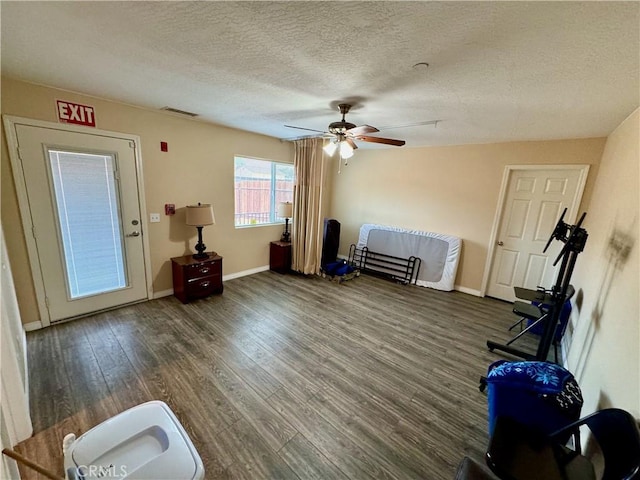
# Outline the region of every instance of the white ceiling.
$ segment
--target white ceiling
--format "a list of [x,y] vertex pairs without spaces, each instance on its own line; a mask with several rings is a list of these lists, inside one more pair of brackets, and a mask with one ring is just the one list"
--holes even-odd
[[[381,128],[380,136],[407,139],[407,146],[435,145],[606,136],[639,105],[640,2],[232,2],[1,2],[1,63],[3,75],[155,109],[167,106],[197,113],[204,120],[280,138],[296,137],[309,132],[284,127],[285,123],[320,130],[339,118],[336,104],[343,99],[357,103],[346,119],[358,125],[365,123]],[[438,125],[387,129],[383,128],[439,119]],[[417,62],[429,62],[428,69],[413,68]]]

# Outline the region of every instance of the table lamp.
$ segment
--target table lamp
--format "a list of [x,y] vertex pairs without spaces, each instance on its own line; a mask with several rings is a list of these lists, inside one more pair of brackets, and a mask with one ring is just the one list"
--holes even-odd
[[215,219],[213,209],[211,204],[204,204],[198,203],[198,205],[188,205],[186,208],[186,224],[192,226],[196,226],[198,233],[198,242],[195,247],[198,253],[193,255],[193,258],[198,259],[204,259],[209,258],[209,254],[205,253],[206,247],[202,240],[202,230],[203,226],[215,224]]
[[291,202],[281,202],[278,207],[278,216],[281,218],[285,218],[285,230],[281,238],[281,242],[290,242],[290,233],[288,227],[289,220],[292,216],[293,210],[293,206]]

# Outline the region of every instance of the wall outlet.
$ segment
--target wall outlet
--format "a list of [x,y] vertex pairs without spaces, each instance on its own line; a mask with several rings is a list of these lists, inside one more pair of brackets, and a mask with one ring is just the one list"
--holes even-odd
[[151,213],[150,216],[150,223],[156,223],[160,222],[160,214],[158,213]]

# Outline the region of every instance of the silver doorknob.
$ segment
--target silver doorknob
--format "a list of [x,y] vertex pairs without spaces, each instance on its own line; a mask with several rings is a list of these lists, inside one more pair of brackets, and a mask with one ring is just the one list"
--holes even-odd
[[501,241],[498,241],[497,244],[498,246],[502,246],[505,244]]
[[136,231],[135,231],[131,233],[126,235],[128,237],[136,237],[140,236],[140,232]]

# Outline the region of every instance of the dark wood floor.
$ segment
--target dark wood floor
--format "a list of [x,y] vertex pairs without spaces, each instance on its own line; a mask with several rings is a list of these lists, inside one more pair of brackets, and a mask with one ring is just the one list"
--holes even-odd
[[[141,402],[159,398],[169,404],[189,433],[205,464],[206,478],[285,479],[387,478],[402,479],[451,479],[464,454],[481,460],[487,440],[487,398],[478,391],[478,379],[499,356],[486,350],[487,336],[502,341],[510,338],[507,328],[513,320],[509,304],[459,293],[404,286],[365,275],[340,285],[324,279],[266,272],[225,282],[225,294],[183,305],[172,296],[112,311],[27,334],[34,436],[18,446],[20,451],[44,466],[62,474],[61,438],[68,432],[80,434],[104,420]],[[23,469],[23,479],[40,478]]]

